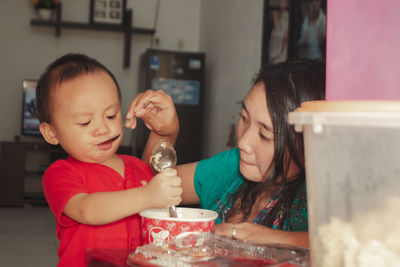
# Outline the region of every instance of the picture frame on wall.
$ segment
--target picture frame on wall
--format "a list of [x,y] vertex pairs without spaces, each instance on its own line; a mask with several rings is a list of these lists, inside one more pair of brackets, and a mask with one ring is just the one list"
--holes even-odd
[[294,23],[296,24],[295,37],[294,35],[295,42],[293,55],[296,57],[312,59],[317,59],[325,61],[326,57],[326,32],[327,10],[327,0],[302,0],[297,2],[298,8],[297,6]]
[[326,56],[326,28],[327,0],[264,0],[264,10],[261,64],[275,64],[291,58],[299,58],[318,59],[325,62]]
[[124,23],[126,7],[126,0],[90,0],[90,9],[89,22],[92,24],[104,24],[119,25],[123,25]]
[[293,6],[291,0],[264,0],[264,16],[262,54],[262,64],[274,64],[285,61],[289,58],[290,44],[291,18],[292,20]]

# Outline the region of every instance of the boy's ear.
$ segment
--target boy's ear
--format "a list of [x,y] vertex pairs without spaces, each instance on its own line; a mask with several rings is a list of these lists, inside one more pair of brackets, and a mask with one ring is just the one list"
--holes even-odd
[[46,142],[50,144],[55,145],[59,144],[54,127],[49,124],[45,122],[44,122],[40,124],[40,131]]

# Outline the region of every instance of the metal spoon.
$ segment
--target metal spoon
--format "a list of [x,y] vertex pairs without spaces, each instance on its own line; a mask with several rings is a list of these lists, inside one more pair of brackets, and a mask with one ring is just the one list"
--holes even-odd
[[155,98],[156,97],[151,97],[149,100],[144,103],[142,107],[143,109],[147,107],[151,102],[152,104],[152,102]]
[[[175,168],[176,166],[177,159],[176,152],[172,145],[169,143],[165,141],[162,140],[153,145],[150,161],[153,167],[156,171],[160,172],[167,168]],[[169,213],[170,217],[178,218],[175,206],[171,206],[169,209]]]

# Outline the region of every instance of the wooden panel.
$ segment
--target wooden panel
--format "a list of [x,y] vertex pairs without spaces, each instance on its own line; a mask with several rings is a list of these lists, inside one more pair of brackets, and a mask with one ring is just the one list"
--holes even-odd
[[[62,159],[68,156],[60,146],[54,146],[41,142],[0,142],[0,206],[21,206],[26,203],[35,204],[46,204],[42,190],[37,190],[41,186],[41,177],[44,171],[45,167],[57,160]],[[119,154],[133,155],[133,148],[130,146],[121,146],[118,150]],[[33,161],[33,158],[26,155],[33,153],[40,153],[36,156],[43,160],[37,162]],[[27,182],[28,188],[35,188],[34,191],[25,192],[24,182]],[[29,166],[31,169],[33,165],[34,170],[30,170]],[[46,164],[40,166],[37,164]]]
[[1,150],[0,173],[0,206],[22,206],[24,203],[24,191],[25,159],[25,146],[23,143],[5,142],[1,142]]

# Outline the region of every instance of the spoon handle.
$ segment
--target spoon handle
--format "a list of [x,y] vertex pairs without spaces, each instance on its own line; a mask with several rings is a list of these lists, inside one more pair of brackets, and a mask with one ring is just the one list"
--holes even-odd
[[169,213],[170,217],[176,218],[178,217],[177,215],[176,208],[175,206],[171,206],[170,208],[169,206]]

